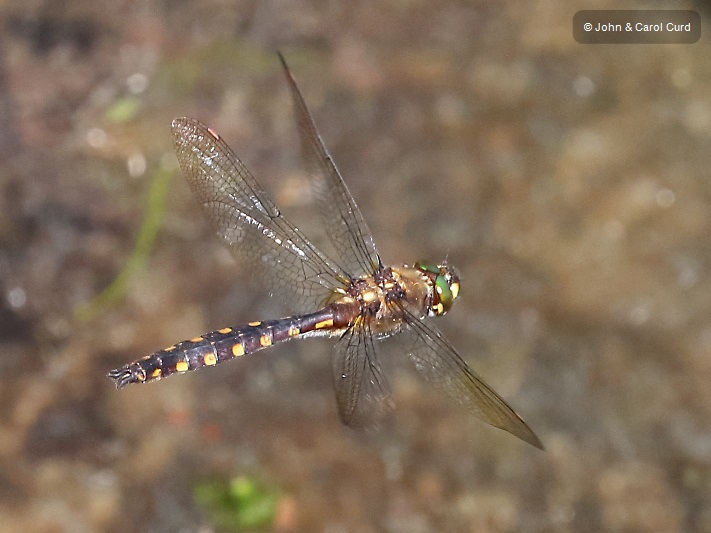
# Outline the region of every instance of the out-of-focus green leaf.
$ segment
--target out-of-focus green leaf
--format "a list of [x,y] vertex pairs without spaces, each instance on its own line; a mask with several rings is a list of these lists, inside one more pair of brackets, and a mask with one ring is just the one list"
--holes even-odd
[[146,214],[138,235],[134,248],[123,269],[109,286],[91,300],[75,311],[75,318],[84,321],[89,320],[102,309],[118,302],[125,296],[128,287],[128,283],[133,275],[144,267],[152,249],[164,215],[169,182],[174,174],[173,170],[161,169],[153,177],[148,195]]
[[214,527],[225,530],[238,531],[249,529],[270,527],[274,521],[278,499],[277,492],[260,486],[252,479],[246,476],[239,476],[226,483],[208,482],[199,484],[194,487],[194,497],[196,502],[206,510]]
[[115,123],[122,123],[127,122],[135,117],[139,110],[140,106],[140,102],[137,97],[128,96],[116,100],[107,110],[105,114],[105,118],[108,122]]

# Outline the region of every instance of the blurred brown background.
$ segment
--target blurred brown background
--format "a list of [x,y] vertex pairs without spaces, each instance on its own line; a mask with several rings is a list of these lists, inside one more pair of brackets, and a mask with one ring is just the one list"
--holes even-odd
[[[274,530],[339,532],[522,531],[711,531],[711,65],[707,2],[673,4],[702,13],[702,39],[695,45],[582,46],[572,39],[572,17],[577,10],[621,7],[618,2],[376,2],[78,1],[0,2],[0,531],[212,531],[211,516],[192,497],[198,482],[247,476],[279,493]],[[221,367],[117,392],[105,377],[107,370],[180,340],[228,325],[285,315],[285,307],[240,270],[212,236],[176,167],[168,124],[176,116],[193,116],[217,128],[307,236],[320,233],[309,209],[288,96],[275,52],[282,49],[326,140],[388,263],[448,257],[463,275],[462,295],[450,314],[437,322],[469,363],[521,413],[547,446],[545,454],[467,416],[420,382],[404,361],[397,363],[396,412],[382,430],[360,436],[339,425],[331,383],[328,340],[284,345]],[[87,308],[130,264],[122,298]],[[137,245],[147,211],[161,222],[155,241],[141,251]],[[171,174],[164,211],[149,202],[152,186]],[[646,8],[670,8],[666,2],[650,2]]]

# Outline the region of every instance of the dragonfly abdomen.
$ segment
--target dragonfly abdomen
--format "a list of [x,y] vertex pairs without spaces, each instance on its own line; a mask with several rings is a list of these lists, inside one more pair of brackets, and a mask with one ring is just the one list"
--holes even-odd
[[340,326],[338,312],[334,313],[334,306],[329,306],[315,313],[267,321],[249,323],[217,330],[166,348],[108,373],[108,377],[115,381],[116,387],[120,389],[131,383],[141,383],[157,380],[175,373],[182,373],[208,366],[213,366],[223,361],[234,359],[294,338],[309,336],[329,336],[335,334],[334,330]]

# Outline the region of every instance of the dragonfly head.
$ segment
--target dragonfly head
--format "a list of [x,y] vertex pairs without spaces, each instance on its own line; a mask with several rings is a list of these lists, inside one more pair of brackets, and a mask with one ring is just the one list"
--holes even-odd
[[430,316],[441,316],[448,312],[451,308],[454,300],[458,297],[460,285],[460,278],[456,271],[449,264],[445,263],[438,265],[425,261],[419,261],[415,263],[415,267],[424,273],[433,289],[432,294],[432,300],[429,312]]

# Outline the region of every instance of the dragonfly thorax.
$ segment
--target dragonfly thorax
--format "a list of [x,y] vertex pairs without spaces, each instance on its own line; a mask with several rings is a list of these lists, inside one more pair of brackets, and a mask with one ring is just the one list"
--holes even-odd
[[352,280],[349,287],[341,293],[340,304],[351,303],[358,308],[353,310],[354,315],[373,318],[388,323],[392,321],[398,322],[404,319],[404,308],[422,317],[441,316],[448,312],[459,293],[459,276],[453,268],[446,264],[436,265],[421,261],[412,266],[405,265],[381,268],[372,275]]
[[347,291],[347,295],[357,302],[360,308],[360,314],[378,319],[384,319],[391,311],[391,304],[397,301],[415,297],[413,291],[408,289],[409,285],[406,280],[406,276],[398,269],[387,267],[380,269],[372,275],[353,280]]

